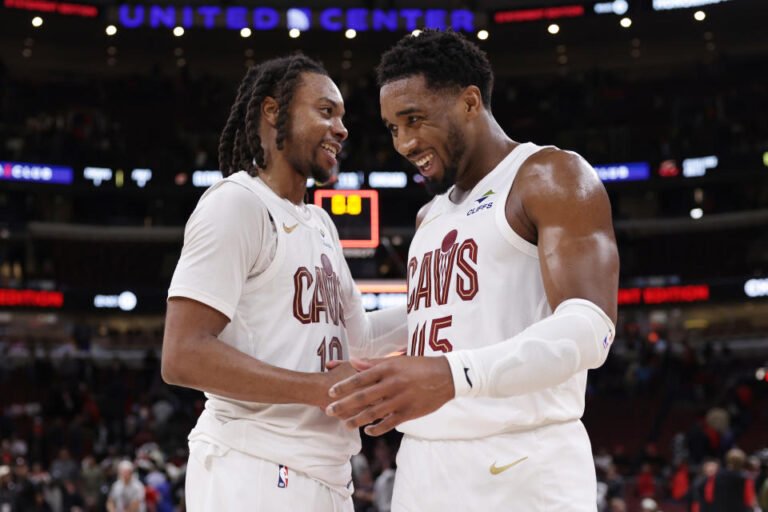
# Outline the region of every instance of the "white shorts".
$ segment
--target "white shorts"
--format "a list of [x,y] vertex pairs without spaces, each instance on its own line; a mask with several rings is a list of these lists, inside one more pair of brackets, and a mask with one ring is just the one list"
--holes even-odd
[[343,496],[318,481],[279,465],[244,453],[201,440],[189,442],[190,452],[187,468],[185,487],[186,510],[190,512],[229,512],[276,511],[281,510],[303,512],[353,512],[352,499]]
[[397,457],[397,468],[391,512],[501,511],[540,512],[595,512],[597,508],[596,477],[590,442],[583,424],[579,420],[518,433],[511,433],[474,440],[430,441],[404,436]]

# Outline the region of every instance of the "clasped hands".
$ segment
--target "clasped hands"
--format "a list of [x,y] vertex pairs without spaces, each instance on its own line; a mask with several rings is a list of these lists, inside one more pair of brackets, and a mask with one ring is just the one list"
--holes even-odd
[[[380,436],[404,422],[423,416],[436,410],[454,397],[455,392],[449,364],[445,357],[409,357],[402,356],[374,359],[351,359],[350,364],[358,372],[335,384],[328,391],[332,401],[325,409],[326,414],[341,419],[347,428],[352,429],[365,425],[364,431],[371,436]],[[327,368],[333,369],[343,361],[330,361]]]

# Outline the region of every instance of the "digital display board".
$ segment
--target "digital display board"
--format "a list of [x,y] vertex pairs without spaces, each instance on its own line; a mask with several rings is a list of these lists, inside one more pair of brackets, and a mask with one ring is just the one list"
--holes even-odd
[[314,191],[314,204],[324,209],[330,216],[336,225],[343,248],[376,248],[379,244],[379,213],[378,190],[329,190],[323,189]]

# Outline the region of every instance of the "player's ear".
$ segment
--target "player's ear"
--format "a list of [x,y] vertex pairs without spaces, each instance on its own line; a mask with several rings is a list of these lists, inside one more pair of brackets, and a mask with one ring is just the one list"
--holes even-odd
[[279,111],[279,105],[275,99],[270,96],[266,96],[261,105],[261,117],[272,127],[276,127],[277,123],[277,119]]
[[461,94],[461,102],[463,109],[468,115],[473,117],[477,115],[483,107],[482,96],[481,92],[478,87],[474,85],[470,85],[463,90]]

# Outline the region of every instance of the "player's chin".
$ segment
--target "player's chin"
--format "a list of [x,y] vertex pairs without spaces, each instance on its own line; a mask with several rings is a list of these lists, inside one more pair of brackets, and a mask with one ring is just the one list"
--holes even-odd
[[444,179],[443,175],[438,177],[425,178],[425,184],[427,189],[431,194],[436,195],[440,195],[448,191],[452,185],[451,181]]
[[315,181],[319,185],[324,185],[328,184],[333,183],[336,179],[335,167],[326,168],[320,165],[315,165],[311,170],[311,176]]

